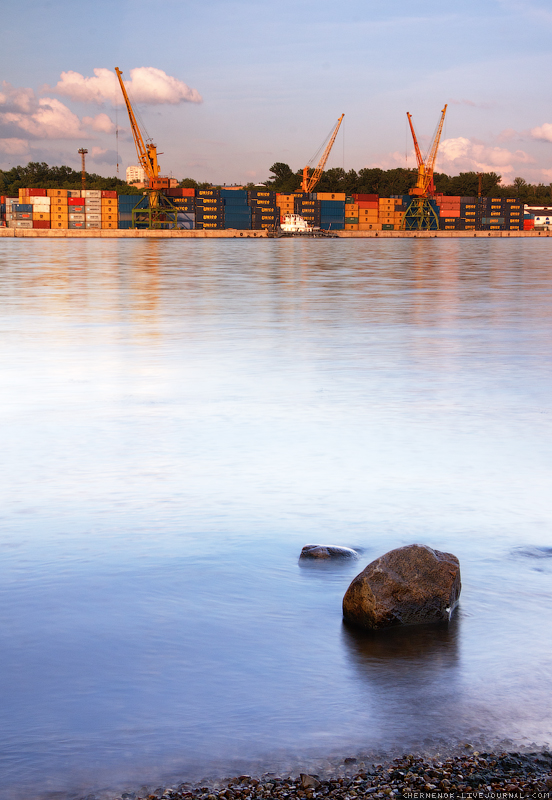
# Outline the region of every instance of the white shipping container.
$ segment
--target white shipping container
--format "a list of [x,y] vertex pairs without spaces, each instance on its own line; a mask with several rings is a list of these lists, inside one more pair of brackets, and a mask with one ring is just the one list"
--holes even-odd
[[100,198],[101,201],[101,190],[84,190],[82,194],[85,198]]
[[101,229],[101,221],[88,221],[88,219],[87,218],[86,224],[86,228],[89,229]]
[[88,213],[88,211],[87,210],[86,217],[86,222],[101,222],[101,213]]
[[15,228],[19,228],[32,229],[33,225],[32,220],[10,220],[7,227]]
[[45,197],[31,196],[25,201],[33,205],[44,205],[48,206],[51,205],[51,197]]
[[69,213],[68,217],[69,221],[78,222],[84,222],[85,220],[85,214],[81,213]]
[[52,208],[48,205],[38,204],[33,204],[33,213],[42,213],[49,214],[51,209]]
[[68,192],[67,196],[70,197],[81,197],[81,190],[68,190]]

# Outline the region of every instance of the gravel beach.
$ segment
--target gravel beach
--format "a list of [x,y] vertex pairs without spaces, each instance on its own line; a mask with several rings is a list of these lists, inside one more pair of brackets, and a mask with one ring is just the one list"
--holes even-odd
[[[472,751],[465,755],[455,755],[438,760],[406,755],[385,763],[368,765],[353,758],[344,759],[333,774],[322,775],[302,773],[297,777],[266,773],[258,777],[240,775],[224,781],[214,781],[209,785],[193,786],[187,783],[138,792],[125,792],[118,796],[120,800],[156,800],[163,797],[172,800],[308,800],[327,797],[333,800],[353,800],[357,798],[443,798],[552,798],[552,753],[547,751],[528,753],[511,752],[491,753]],[[94,800],[92,794],[85,800]]]

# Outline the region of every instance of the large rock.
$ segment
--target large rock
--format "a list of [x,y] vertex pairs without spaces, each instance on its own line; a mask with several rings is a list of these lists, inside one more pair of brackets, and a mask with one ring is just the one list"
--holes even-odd
[[449,620],[451,613],[458,601],[461,589],[459,560],[453,555],[435,550],[427,546],[415,544],[395,549],[372,562],[352,581],[343,599],[343,615],[347,621],[357,626],[372,630],[405,625],[411,625]]
[[349,558],[358,559],[358,553],[354,550],[350,548],[340,546],[324,545],[316,545],[310,544],[303,547],[300,555],[300,559],[315,559],[320,560]]

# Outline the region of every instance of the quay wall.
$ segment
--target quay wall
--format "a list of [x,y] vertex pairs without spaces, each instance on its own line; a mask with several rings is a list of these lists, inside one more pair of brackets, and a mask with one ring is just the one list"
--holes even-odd
[[[234,230],[230,229],[210,230],[155,230],[121,229],[42,229],[0,228],[0,238],[64,238],[79,239],[84,238],[123,239],[146,238],[150,239],[229,238],[267,238],[267,230]],[[338,238],[377,238],[381,239],[396,238],[525,238],[550,237],[551,231],[511,231],[506,230],[496,231],[444,231],[440,230],[430,231],[336,231]]]

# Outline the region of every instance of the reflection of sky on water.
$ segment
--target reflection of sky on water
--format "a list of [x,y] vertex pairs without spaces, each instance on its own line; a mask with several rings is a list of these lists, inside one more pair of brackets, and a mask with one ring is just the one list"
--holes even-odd
[[[10,786],[74,787],[149,775],[274,751],[300,753],[473,735],[543,741],[550,737],[550,653],[544,633],[550,625],[550,360],[550,262],[545,243],[516,241],[300,242],[17,241],[0,243],[1,418],[3,423],[0,538],[0,764]],[[461,562],[463,589],[458,617],[450,627],[369,642],[341,626],[341,600],[350,581],[366,564],[388,550],[414,541],[456,554]],[[302,545],[319,542],[362,549],[359,562],[299,565]]]

